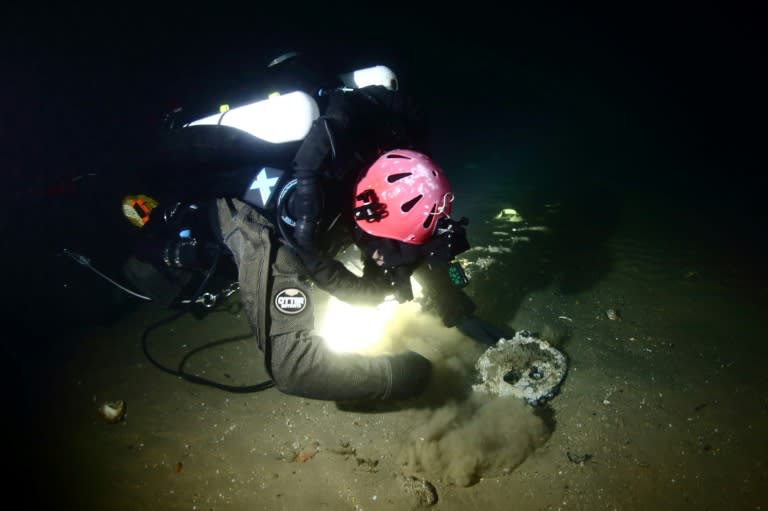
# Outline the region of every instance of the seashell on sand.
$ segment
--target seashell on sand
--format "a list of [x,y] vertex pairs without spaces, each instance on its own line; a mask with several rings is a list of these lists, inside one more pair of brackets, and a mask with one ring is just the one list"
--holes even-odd
[[126,410],[126,403],[122,400],[104,402],[98,409],[99,414],[105,422],[112,424],[119,422],[124,418]]

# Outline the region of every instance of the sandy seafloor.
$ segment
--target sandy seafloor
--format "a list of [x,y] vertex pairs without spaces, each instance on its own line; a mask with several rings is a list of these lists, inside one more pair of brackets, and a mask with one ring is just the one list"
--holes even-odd
[[[472,280],[468,290],[479,305],[479,314],[497,323],[535,332],[564,351],[571,365],[560,393],[544,408],[537,411],[515,400],[497,400],[481,405],[452,397],[470,381],[458,381],[470,358],[480,353],[472,342],[422,316],[405,336],[445,368],[422,400],[390,407],[352,407],[284,395],[274,388],[250,394],[236,394],[194,384],[159,371],[143,356],[140,339],[144,328],[170,313],[143,306],[110,327],[83,327],[74,353],[51,378],[50,397],[44,402],[45,434],[38,443],[45,456],[34,476],[50,509],[111,510],[402,510],[419,506],[419,480],[429,481],[438,495],[434,510],[768,509],[768,415],[765,312],[768,294],[748,245],[718,240],[691,229],[696,214],[658,208],[643,195],[615,201],[566,200],[529,190],[513,195],[483,190],[465,198],[458,211],[471,217],[470,239],[476,248],[464,255]],[[194,349],[249,332],[243,312],[234,304],[201,320],[189,315],[152,333],[149,347],[156,358],[172,367]],[[251,338],[208,347],[187,360],[187,371],[231,385],[255,384],[266,379],[262,357]],[[129,409],[123,422],[106,425],[95,412],[99,403],[124,399]],[[492,219],[503,208],[515,208],[525,221],[516,225]],[[607,309],[617,309],[621,320],[608,320]]]

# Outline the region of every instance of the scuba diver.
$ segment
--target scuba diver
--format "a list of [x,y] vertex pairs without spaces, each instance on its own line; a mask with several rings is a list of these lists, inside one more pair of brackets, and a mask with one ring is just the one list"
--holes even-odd
[[[268,97],[236,107],[223,105],[217,114],[186,122],[173,118],[154,164],[147,168],[144,195],[127,196],[123,202],[124,214],[141,230],[135,251],[123,269],[132,283],[161,304],[171,304],[194,272],[201,273],[214,266],[220,255],[234,262],[242,303],[273,383],[283,393],[321,400],[403,400],[419,396],[430,381],[431,362],[414,351],[378,356],[333,352],[314,330],[314,285],[347,303],[377,305],[390,295],[402,302],[412,300],[411,275],[421,283],[430,308],[448,327],[456,327],[477,341],[490,346],[507,333],[473,315],[476,306],[461,288],[467,281],[453,258],[469,248],[465,230],[467,219],[455,220],[450,216],[454,194],[443,170],[428,155],[425,118],[411,100],[399,90],[396,75],[386,66],[367,67],[343,74],[331,74],[325,66],[304,66],[300,75],[287,72],[303,56],[293,53],[279,57],[267,67],[286,84]],[[353,243],[360,251],[365,266],[360,277],[334,257]]]

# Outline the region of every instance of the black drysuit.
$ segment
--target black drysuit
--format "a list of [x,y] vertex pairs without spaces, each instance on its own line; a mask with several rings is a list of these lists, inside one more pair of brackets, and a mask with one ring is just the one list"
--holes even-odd
[[[272,148],[265,150],[248,136],[226,127],[185,128],[169,141],[165,162],[175,169],[174,184],[156,192],[166,204],[194,203],[212,219],[214,238],[227,247],[237,266],[241,297],[259,346],[265,354],[268,369],[277,387],[285,393],[326,400],[405,399],[418,395],[429,382],[431,363],[414,351],[384,356],[333,353],[314,331],[313,288],[314,284],[342,300],[352,303],[378,304],[393,290],[383,278],[357,277],[332,257],[347,242],[357,241],[351,208],[355,180],[381,153],[398,147],[424,151],[425,132],[422,119],[403,95],[376,85],[350,91],[331,91],[327,107],[289,161],[293,162],[272,193],[285,198],[282,209],[271,199],[263,209],[243,200],[243,191],[253,176],[253,165],[280,166],[281,155]],[[451,285],[446,271],[448,260],[433,259],[418,268],[427,296],[448,327],[472,313],[475,304],[460,290]],[[280,215],[288,215],[296,224],[287,228]],[[210,244],[197,243],[201,250]]]

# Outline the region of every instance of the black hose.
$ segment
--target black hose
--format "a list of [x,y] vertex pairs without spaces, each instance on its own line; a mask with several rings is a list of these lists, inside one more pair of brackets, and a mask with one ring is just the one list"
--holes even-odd
[[189,357],[195,353],[219,344],[236,341],[248,338],[252,334],[247,334],[214,342],[191,352],[182,359],[177,370],[166,367],[153,358],[149,352],[148,345],[148,338],[150,333],[161,326],[174,321],[186,314],[201,295],[209,279],[215,270],[222,250],[220,246],[212,263],[200,285],[193,295],[188,306],[168,317],[155,322],[146,328],[142,336],[142,349],[145,356],[155,367],[168,374],[181,378],[192,383],[203,385],[234,393],[247,393],[265,390],[274,386],[274,381],[268,380],[254,385],[236,386],[224,384],[184,372],[184,366]]

